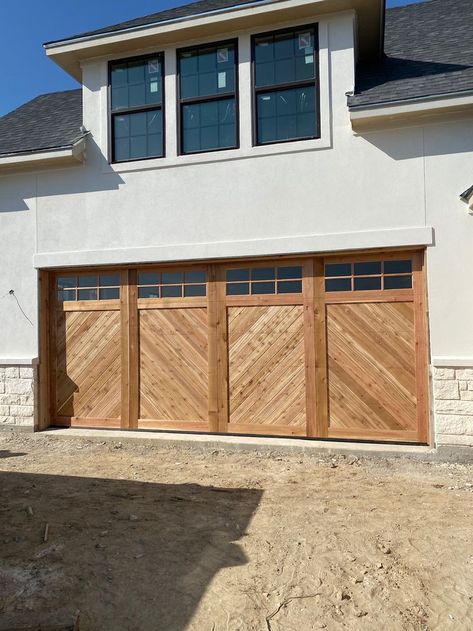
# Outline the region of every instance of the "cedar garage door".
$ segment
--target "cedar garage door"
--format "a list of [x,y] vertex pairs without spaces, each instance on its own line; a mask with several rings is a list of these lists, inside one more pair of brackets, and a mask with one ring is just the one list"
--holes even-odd
[[42,425],[156,429],[392,441],[427,442],[427,360],[424,256],[422,252],[386,252],[377,254],[212,264],[196,264],[42,273],[42,305],[49,314],[42,326]]

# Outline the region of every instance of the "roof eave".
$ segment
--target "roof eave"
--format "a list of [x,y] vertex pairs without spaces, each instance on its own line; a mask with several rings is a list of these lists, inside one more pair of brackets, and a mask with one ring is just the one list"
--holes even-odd
[[359,38],[361,58],[378,58],[382,45],[381,25],[384,18],[384,0],[257,0],[251,3],[165,21],[131,27],[122,30],[51,42],[44,45],[47,55],[74,78],[81,81],[81,62],[88,59],[126,53],[133,54],[136,50],[153,47],[164,47],[189,40],[209,37],[226,32],[231,32],[259,27],[267,28],[268,24],[315,17],[354,9],[358,14],[358,28],[363,37]]
[[82,136],[70,144],[52,148],[4,154],[0,154],[0,171],[11,170],[28,169],[46,166],[51,166],[72,165],[83,162],[86,148],[86,136]]

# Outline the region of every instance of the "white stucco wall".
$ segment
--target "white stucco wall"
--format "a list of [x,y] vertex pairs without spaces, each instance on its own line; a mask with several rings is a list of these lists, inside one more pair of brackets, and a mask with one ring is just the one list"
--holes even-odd
[[[454,358],[473,362],[473,298],[468,273],[473,264],[473,219],[457,196],[473,182],[473,118],[358,134],[352,132],[345,96],[354,85],[353,14],[347,13],[320,19],[322,139],[265,148],[251,148],[250,32],[240,33],[240,112],[241,146],[239,150],[196,156],[176,156],[174,49],[166,49],[166,118],[167,158],[110,167],[107,158],[107,59],[84,63],[84,124],[90,131],[85,165],[0,177],[0,226],[2,235],[0,297],[13,287],[29,317],[36,323],[36,274],[33,267],[58,266],[327,251],[341,249],[430,244],[433,226],[435,244],[428,250],[428,277],[432,355],[436,358]],[[36,356],[37,352],[36,332],[7,297],[0,300],[0,358]]]

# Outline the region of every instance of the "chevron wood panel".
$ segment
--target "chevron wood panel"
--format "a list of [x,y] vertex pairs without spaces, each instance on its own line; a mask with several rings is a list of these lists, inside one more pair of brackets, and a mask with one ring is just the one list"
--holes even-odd
[[284,426],[305,431],[306,425],[305,393],[304,340],[303,306],[266,306],[262,307],[234,307],[228,309],[230,405],[230,432],[233,425],[252,425],[267,426],[270,435],[272,426],[278,426],[278,432]]
[[120,315],[118,311],[70,311],[57,314],[56,345],[56,411],[56,416],[98,419],[118,419],[120,414],[121,380]]
[[140,358],[140,418],[166,421],[195,422],[208,422],[208,336],[207,311],[203,308],[141,310],[139,314]]
[[399,303],[339,304],[327,306],[327,330],[329,389],[329,433],[348,429],[351,438],[363,437],[370,432],[385,434],[392,439],[393,432],[415,432],[417,428],[416,407],[416,361],[414,307],[412,302]]

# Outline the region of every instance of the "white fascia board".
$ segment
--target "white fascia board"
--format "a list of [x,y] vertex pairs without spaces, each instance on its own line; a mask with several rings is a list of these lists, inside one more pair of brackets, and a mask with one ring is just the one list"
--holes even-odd
[[3,168],[16,168],[38,166],[42,163],[58,162],[75,160],[81,162],[85,147],[85,138],[82,138],[70,147],[57,149],[48,151],[40,151],[26,154],[16,154],[0,157],[0,170]]
[[249,17],[259,14],[271,13],[299,7],[324,4],[328,0],[279,0],[275,2],[270,0],[255,0],[254,3],[230,7],[226,8],[164,21],[160,21],[153,24],[138,25],[114,31],[54,42],[45,44],[44,47],[48,55],[77,51],[98,44],[100,39],[107,43],[117,43],[141,35],[142,31],[146,30],[149,36],[158,35],[169,32],[176,32],[191,25],[196,27],[219,22],[224,23],[235,18],[235,12],[240,17]]
[[38,253],[33,256],[34,267],[40,269],[73,267],[80,266],[119,265],[139,263],[158,263],[180,262],[196,260],[216,260],[223,258],[261,257],[341,252],[345,251],[393,248],[426,247],[433,244],[433,228],[429,226],[358,232],[282,237],[278,238],[202,243],[163,245],[114,249]]
[[451,111],[473,109],[473,93],[463,95],[438,95],[434,97],[412,100],[412,101],[373,105],[369,106],[354,106],[350,108],[350,118],[354,127],[359,123],[363,123],[378,120],[386,120],[390,119],[394,120],[411,116],[441,113],[445,111]]

